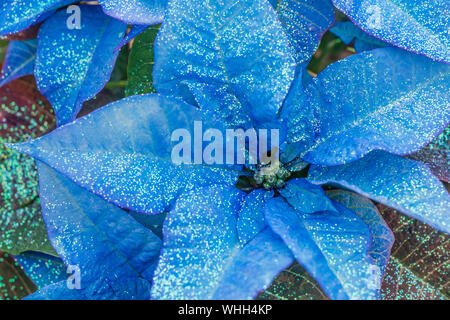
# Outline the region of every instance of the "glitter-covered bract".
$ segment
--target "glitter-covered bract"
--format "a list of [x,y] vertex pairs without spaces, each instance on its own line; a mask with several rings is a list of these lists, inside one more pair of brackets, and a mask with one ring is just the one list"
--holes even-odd
[[266,205],[267,200],[273,197],[273,192],[269,192],[261,189],[258,189],[253,191],[248,195],[245,198],[238,213],[237,228],[238,232],[238,236],[241,244],[245,244],[252,239],[267,226],[264,217],[264,209]]
[[[448,261],[445,236],[437,239],[432,231],[416,237],[414,227],[400,234],[395,224],[396,246],[389,261],[393,236],[377,209],[384,203],[449,233],[449,194],[431,172],[448,181],[446,134],[429,144],[449,124],[449,66],[438,61],[448,56],[447,34],[439,38],[449,19],[431,9],[442,8],[443,2],[396,0],[333,1],[359,11],[348,14],[355,24],[333,9],[331,0],[169,0],[166,13],[162,9],[164,0],[101,1],[92,4],[77,3],[81,11],[81,29],[71,28],[65,19],[71,10],[79,11],[76,6],[56,11],[36,5],[40,23],[14,37],[30,39],[40,28],[36,74],[40,89],[51,99],[61,127],[42,138],[9,147],[6,164],[19,162],[18,170],[2,169],[2,200],[11,210],[2,213],[1,245],[18,252],[29,248],[23,235],[33,234],[32,246],[39,245],[27,219],[15,219],[39,206],[34,169],[23,175],[26,155],[17,156],[18,150],[39,160],[43,212],[52,243],[65,264],[81,266],[82,290],[68,290],[66,283],[51,277],[55,268],[42,268],[42,278],[34,277],[39,267],[32,263],[23,265],[42,289],[31,299],[250,299],[254,297],[360,299],[412,297],[441,298],[446,295]],[[236,150],[223,145],[224,129],[270,129],[270,142],[279,135],[279,149],[271,144],[270,163],[263,157],[256,163],[223,165],[218,150],[225,146],[227,156]],[[29,135],[24,109],[5,102],[0,117],[6,119],[6,130],[25,135],[6,142],[25,141]],[[128,95],[159,92],[120,100],[93,112],[91,107],[83,108],[84,118],[74,120],[84,101],[92,97],[107,84],[106,90]],[[122,49],[117,69],[120,76],[109,79],[119,48],[146,29],[139,38]],[[346,21],[333,30],[340,38],[325,32],[335,20]],[[259,135],[259,141],[249,141],[249,150],[256,144],[264,152],[265,139]],[[425,257],[415,247],[416,243],[433,251]],[[287,289],[286,275],[295,278],[293,290]],[[394,8],[382,14],[377,24],[377,9]],[[380,34],[370,35],[365,27],[379,29]],[[405,155],[426,162],[431,171],[422,163],[406,159]],[[405,251],[404,236],[413,240]],[[5,68],[20,64],[7,59]],[[333,61],[351,55],[347,58],[322,70]],[[397,214],[399,221],[416,221]],[[357,192],[335,190],[337,185]],[[382,24],[395,16],[396,24]],[[128,54],[128,80],[124,72]],[[127,22],[133,24],[126,37]],[[363,17],[362,30],[356,18]],[[385,286],[380,283],[386,270]],[[101,96],[93,104],[102,105]],[[377,207],[364,195],[378,202]]]
[[[372,259],[379,268],[378,276],[382,277],[386,271],[386,267],[388,263],[394,241],[394,236],[375,205],[368,199],[362,196],[352,192],[343,190],[333,190],[327,192],[327,196],[334,201],[339,203],[352,210],[356,214],[367,224],[371,232],[372,237],[372,241],[369,252]],[[377,279],[381,281],[381,278]]]
[[73,0],[14,0],[10,1],[3,1],[0,5],[0,21],[2,22],[0,28],[0,34],[2,35],[14,33],[21,31],[25,29],[34,23],[39,22],[41,18],[44,18],[57,9],[73,2]]
[[279,197],[268,201],[265,211],[266,220],[270,226],[284,241],[291,250],[296,258],[320,284],[326,293],[333,299],[376,299],[376,285],[372,289],[369,284],[373,263],[368,253],[370,234],[367,225],[353,212],[337,203],[335,205],[339,212],[322,211],[310,214],[302,212],[300,207],[293,209],[283,198]]
[[120,206],[134,211],[153,214],[165,212],[170,209],[177,197],[187,186],[208,184],[212,179],[234,186],[239,175],[239,171],[227,170],[205,165],[177,165],[172,162],[171,153],[174,144],[171,140],[172,131],[183,128],[192,130],[194,120],[201,120],[201,115],[196,108],[173,98],[166,98],[156,95],[143,95],[131,97],[109,105],[87,116],[60,128],[41,139],[14,147],[44,162],[88,190],[97,194],[103,198]]
[[327,198],[322,188],[312,184],[305,179],[293,179],[287,183],[286,187],[278,191],[292,207],[304,213],[312,213],[325,211],[338,212],[331,200]]
[[297,63],[302,63],[309,60],[319,46],[320,40],[325,32],[332,26],[335,21],[335,14],[333,6],[330,0],[281,0],[277,1],[272,1],[281,22],[286,31],[289,36]]
[[161,23],[164,17],[167,0],[99,0],[99,3],[102,7],[105,13],[128,24],[135,25],[152,25]]
[[369,35],[356,26],[355,24],[349,21],[337,23],[330,31],[341,39],[345,44],[349,45],[354,41],[354,48],[357,53],[365,51],[369,51],[378,48],[389,46],[389,44]]
[[450,63],[450,36],[448,30],[450,22],[450,5],[448,0],[364,0],[360,1],[348,0],[332,0],[335,6],[350,17],[354,22],[366,32],[394,45],[413,52],[427,56],[433,59]]

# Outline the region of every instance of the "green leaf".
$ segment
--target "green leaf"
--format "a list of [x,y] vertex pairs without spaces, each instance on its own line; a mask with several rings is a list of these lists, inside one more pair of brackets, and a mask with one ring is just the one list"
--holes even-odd
[[153,83],[154,50],[154,44],[160,25],[155,25],[150,27],[134,39],[134,41],[129,58],[128,71],[128,81],[125,93],[128,96],[151,93],[156,93]]
[[0,89],[0,250],[10,253],[15,254],[30,250],[54,254],[54,250],[48,241],[46,229],[41,216],[38,194],[38,181],[36,167],[33,159],[18,153],[4,146],[4,143],[13,143],[25,141],[31,138],[35,138],[47,132],[54,124],[54,117],[50,106],[34,87],[20,80],[16,80]]
[[448,279],[450,264],[450,236],[444,233],[438,231],[429,226],[402,214],[397,211],[382,205],[378,205],[379,210],[395,235],[396,240],[393,247],[391,259],[388,265],[387,271],[382,289],[382,294],[384,299],[394,300],[413,300],[417,299],[424,300],[446,299],[450,298],[450,283]]
[[0,252],[0,300],[18,300],[23,298],[29,295],[37,290],[37,289],[33,282],[27,277],[25,273],[19,265],[13,258],[12,256],[4,252]]

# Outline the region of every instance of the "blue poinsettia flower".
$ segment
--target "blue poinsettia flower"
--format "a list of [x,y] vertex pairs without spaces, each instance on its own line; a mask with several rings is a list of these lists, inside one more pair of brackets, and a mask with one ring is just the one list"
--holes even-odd
[[[296,259],[315,279],[332,299],[377,299],[393,240],[392,234],[374,206],[369,203],[363,211],[352,207],[351,200],[337,202],[329,199],[321,184],[335,184],[397,209],[446,232],[450,232],[450,196],[440,181],[423,164],[401,157],[422,148],[449,124],[449,66],[396,48],[381,48],[355,55],[332,65],[313,79],[305,73],[305,63],[316,48],[323,32],[333,23],[332,8],[315,1],[296,6],[288,0],[274,7],[267,0],[221,1],[171,0],[168,5],[166,16],[155,46],[154,84],[159,94],[130,97],[106,106],[39,139],[10,147],[34,157],[38,161],[44,217],[52,243],[66,265],[78,265],[83,273],[82,289],[71,292],[60,282],[41,290],[30,298],[243,299],[253,298]],[[214,158],[223,147],[212,142],[212,132],[251,129],[278,129],[281,133],[279,161],[240,165],[226,165]],[[174,162],[172,154],[178,140],[172,138],[177,129],[201,138],[200,153],[195,147],[184,155],[195,161]],[[136,222],[145,215],[156,216],[165,215],[161,242],[151,230]],[[302,36],[311,41],[302,49],[298,44]],[[244,192],[239,186],[242,180],[251,181]],[[289,26],[288,12],[299,19]],[[301,23],[314,26],[312,35]]]

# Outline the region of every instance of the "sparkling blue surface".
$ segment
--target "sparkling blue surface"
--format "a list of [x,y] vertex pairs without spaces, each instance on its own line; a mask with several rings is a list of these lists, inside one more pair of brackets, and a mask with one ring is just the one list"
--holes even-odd
[[242,245],[246,244],[267,226],[264,216],[264,208],[266,204],[267,200],[273,197],[273,192],[268,192],[264,190],[259,189],[253,191],[248,195],[246,196],[240,209],[238,213],[237,227],[239,240]]
[[5,60],[3,62],[2,70],[0,80],[0,87],[14,80],[27,75],[33,74],[34,70],[36,56],[37,44],[37,39],[30,39],[32,40],[20,41],[12,41],[8,44],[8,48],[6,54]]
[[[48,283],[31,299],[252,299],[271,284],[273,279],[296,259],[319,283],[331,299],[379,299],[380,281],[388,260],[394,238],[370,200],[346,191],[326,194],[320,185],[328,182],[351,189],[449,232],[449,196],[444,187],[424,165],[377,149],[401,155],[416,151],[433,139],[450,121],[449,96],[449,66],[397,48],[383,48],[353,56],[332,65],[313,79],[306,73],[306,67],[323,34],[335,20],[330,1],[300,0],[240,0],[171,0],[155,48],[154,83],[161,95],[134,96],[106,106],[81,119],[74,120],[83,103],[101,90],[109,78],[117,56],[118,48],[150,25],[163,21],[162,0],[102,1],[102,7],[82,5],[82,30],[67,30],[65,9],[56,13],[47,7],[17,23],[23,25],[49,17],[40,30],[36,73],[39,87],[55,108],[60,127],[45,137],[12,147],[39,160],[42,209],[51,241],[66,265],[80,265],[82,273],[82,290],[69,290],[64,279],[38,278],[40,287]],[[309,180],[295,178],[270,191],[255,188],[248,195],[235,188],[239,175],[253,176],[239,166],[175,165],[170,157],[174,143],[170,137],[175,129],[187,129],[192,133],[195,119],[220,130],[226,127],[281,128],[281,161],[286,169],[299,172],[312,162]],[[338,33],[347,44],[354,40],[356,51],[366,51],[383,44],[349,22],[338,26]],[[410,18],[429,26],[423,18],[433,4],[427,0],[416,6],[403,6],[406,0],[385,0],[377,5],[399,4],[399,9],[411,14],[401,21],[411,23],[406,28],[418,27]],[[432,56],[445,55],[447,48],[435,45]],[[407,42],[420,51],[414,42],[421,36],[419,32]],[[436,40],[433,33],[428,41],[447,41],[445,37]],[[446,20],[439,15],[434,27]],[[134,25],[126,37],[127,22]]]
[[0,35],[15,33],[25,29],[31,25],[39,21],[41,17],[45,16],[54,10],[74,2],[73,0],[13,0],[9,1],[3,1],[0,5],[0,21],[2,22],[0,26]]
[[242,192],[236,189],[221,185],[211,185],[210,187],[194,188],[180,196],[174,210],[170,212],[164,226],[164,242],[159,265],[155,272],[154,285],[152,289],[152,296],[156,299],[250,299],[256,297],[259,292],[268,287],[277,274],[293,262],[292,256],[279,237],[267,228],[258,233],[248,244],[240,246],[236,225],[237,221],[237,212],[244,196]]
[[119,206],[138,212],[155,214],[165,212],[172,207],[177,197],[185,188],[195,185],[199,186],[207,184],[211,181],[218,181],[234,186],[241,171],[205,165],[177,165],[172,162],[171,154],[174,143],[170,140],[174,130],[184,128],[193,132],[194,120],[202,120],[201,115],[196,108],[173,98],[166,98],[156,95],[133,96],[114,103],[58,129],[46,136],[28,143],[14,146],[17,150],[28,154],[52,167],[86,189]]
[[301,155],[308,147],[312,146],[316,138],[315,135],[314,120],[317,116],[308,101],[306,96],[305,89],[312,79],[308,79],[307,69],[307,63],[303,63],[297,67],[295,77],[282,108],[280,115],[280,119],[285,122],[287,127],[286,144],[285,151],[281,158],[282,161],[286,163]]
[[389,44],[378,39],[368,34],[363,31],[350,21],[337,23],[330,31],[341,39],[345,44],[350,45],[354,40],[354,48],[357,53],[365,51],[369,51],[378,48],[389,46]]
[[312,166],[309,173],[309,180],[319,184],[330,183],[337,184],[391,207],[422,221],[442,231],[450,233],[450,195],[443,185],[424,164],[380,151],[375,151],[362,159],[346,165],[329,167]]
[[318,48],[321,39],[323,35],[335,22],[335,15],[334,8],[330,0],[283,0],[275,1],[273,3],[279,16],[280,21],[287,32],[295,53],[296,63],[302,63],[309,60]]
[[308,149],[304,158],[307,162],[323,165],[337,165],[356,160],[376,149],[382,150],[401,155],[408,154],[420,149],[441,133],[450,121],[450,66],[395,48],[382,48],[349,57],[330,66],[315,78],[306,90],[309,101],[317,114],[317,118],[308,120],[314,122],[316,141]]
[[312,213],[325,211],[338,212],[338,211],[334,206],[332,202],[326,195],[322,188],[312,184],[305,179],[298,178],[288,181],[285,188],[279,190],[280,193],[292,207],[304,213]]
[[73,120],[81,109],[84,102],[94,97],[104,86],[109,80],[118,55],[117,46],[123,38],[127,29],[127,25],[104,14],[99,6],[81,5],[81,29],[68,29],[67,24],[68,14],[63,10],[58,12],[49,18],[40,28],[35,74],[39,90],[51,103],[57,118],[58,125],[63,125]]
[[348,208],[356,214],[368,225],[371,235],[372,241],[369,253],[373,260],[380,269],[380,275],[381,277],[384,273],[390,257],[391,250],[395,240],[394,235],[376,207],[372,201],[362,196],[352,192],[344,190],[333,190],[326,193],[330,198]]
[[99,3],[102,7],[105,13],[130,25],[147,25],[147,26],[161,23],[164,17],[167,0],[98,0]]
[[76,296],[81,296],[85,299],[149,299],[150,290],[153,273],[159,256],[161,241],[156,235],[133,219],[124,211],[79,187],[44,164],[38,163],[39,178],[41,183],[40,195],[42,204],[43,217],[47,227],[50,241],[67,266],[76,266],[80,269],[81,277],[81,289],[73,290],[64,287],[64,282],[45,288],[31,296],[30,299],[71,299],[73,295],[69,291],[77,291]]
[[[368,285],[373,264],[368,252],[371,240],[368,227],[358,216],[348,209],[336,203],[334,205],[340,212],[321,211],[310,214],[302,212],[300,207],[295,209],[279,196],[268,201],[265,212],[266,220],[274,232],[280,236],[291,250],[297,260],[318,282],[331,299],[377,299],[377,290]],[[304,203],[309,202],[305,198]]]
[[359,1],[347,0],[332,0],[336,7],[347,15],[363,30],[381,39],[394,45],[419,54],[425,55],[433,59],[450,63],[450,36],[448,29],[450,22],[450,3],[446,0],[363,0]]

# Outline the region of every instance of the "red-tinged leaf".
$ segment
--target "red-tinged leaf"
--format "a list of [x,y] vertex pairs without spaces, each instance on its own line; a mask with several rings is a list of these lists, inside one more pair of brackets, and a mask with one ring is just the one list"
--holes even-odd
[[417,300],[415,299],[425,300],[448,299],[450,296],[450,283],[449,279],[450,265],[450,236],[438,231],[427,225],[406,216],[393,209],[380,205],[379,209],[385,220],[389,225],[395,236],[396,240],[393,247],[391,261],[389,262],[382,290],[383,298],[391,300]]
[[424,148],[420,151],[409,156],[411,159],[420,161],[426,164],[439,179],[448,183],[450,182],[450,127],[447,127],[444,132],[431,143]]
[[19,265],[13,258],[11,255],[1,252],[0,253],[0,300],[16,300],[21,299],[36,291],[37,289],[33,282],[28,278],[22,269]]
[[25,82],[16,80],[0,89],[0,227],[2,231],[0,235],[0,250],[15,254],[28,250],[41,251],[52,254],[53,250],[47,239],[45,227],[41,217],[38,195],[38,184],[36,168],[33,160],[6,147],[3,143],[14,143],[28,140],[30,138],[35,138],[49,131],[55,124],[54,117],[49,104],[39,93],[36,88]]
[[5,35],[0,37],[0,39],[7,40],[20,41],[32,39],[37,37],[39,29],[41,24],[35,24],[26,29],[16,33],[12,34]]

